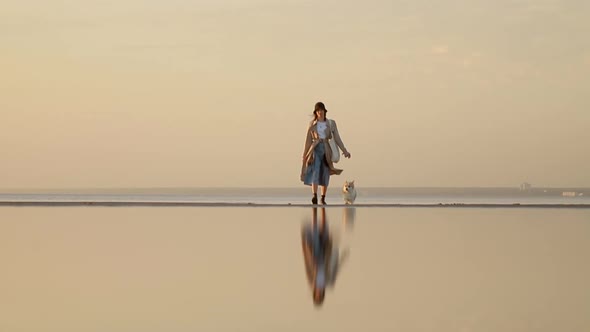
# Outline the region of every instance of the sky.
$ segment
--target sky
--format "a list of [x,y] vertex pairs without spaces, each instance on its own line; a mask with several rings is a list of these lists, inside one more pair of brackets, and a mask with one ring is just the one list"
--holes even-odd
[[4,0],[0,5],[0,188],[173,187],[302,187],[299,177],[305,135],[315,102],[323,100],[353,158],[337,163],[345,172],[331,178],[331,186],[340,186],[346,180],[354,180],[358,187],[484,187],[515,187],[526,181],[535,186],[590,187],[590,37],[590,3],[586,1],[518,0],[381,1],[211,0],[96,0]]

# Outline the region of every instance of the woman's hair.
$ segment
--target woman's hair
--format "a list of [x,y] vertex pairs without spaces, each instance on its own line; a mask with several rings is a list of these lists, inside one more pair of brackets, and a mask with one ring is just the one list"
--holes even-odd
[[317,112],[319,110],[324,110],[326,114],[327,112],[327,108],[326,110],[325,106],[323,102],[317,102],[314,107],[313,116],[314,116],[314,120],[317,120],[318,117]]
[[325,289],[317,290],[314,289],[313,296],[313,301],[315,306],[318,307],[322,306],[323,302],[324,304],[325,294]]

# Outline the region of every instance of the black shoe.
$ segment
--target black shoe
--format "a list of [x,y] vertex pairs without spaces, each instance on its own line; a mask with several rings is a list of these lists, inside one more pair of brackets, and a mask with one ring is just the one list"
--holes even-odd
[[325,196],[322,196],[321,199],[321,204],[323,205],[327,205],[326,201],[325,200]]
[[315,194],[312,198],[312,204],[317,205],[318,202],[317,197]]

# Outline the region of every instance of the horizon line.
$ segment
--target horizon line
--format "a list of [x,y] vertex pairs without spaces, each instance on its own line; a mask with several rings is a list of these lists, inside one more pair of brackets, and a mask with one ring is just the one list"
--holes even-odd
[[412,208],[418,207],[429,208],[516,208],[569,209],[573,208],[580,209],[590,209],[590,204],[578,203],[565,204],[563,203],[422,203],[366,203],[347,205],[348,204],[316,205],[311,205],[308,203],[254,203],[250,202],[240,203],[218,202],[159,202],[115,201],[37,201],[33,202],[27,201],[4,201],[0,200],[0,206],[33,206],[56,207],[72,206],[105,207],[182,207],[192,206],[195,207],[270,207],[315,208],[338,208],[342,207],[349,208],[363,207],[374,208],[403,208],[407,207]]
[[[107,187],[46,187],[0,188],[0,193],[4,191],[54,190],[118,190],[131,189],[135,190],[156,189],[201,189],[205,190],[236,189],[304,189],[308,186],[221,186],[128,186],[119,186],[111,186]],[[513,186],[365,186],[359,187],[356,189],[519,189],[519,185]],[[541,189],[583,189],[590,190],[590,187],[582,186],[531,186],[530,190]],[[331,188],[338,188],[341,186],[334,186]]]

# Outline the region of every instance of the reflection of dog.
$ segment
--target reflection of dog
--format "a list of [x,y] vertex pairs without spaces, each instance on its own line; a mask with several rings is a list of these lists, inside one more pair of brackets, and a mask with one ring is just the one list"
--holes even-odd
[[349,208],[348,206],[343,208],[343,216],[342,221],[343,219],[343,225],[346,231],[352,231],[355,222],[356,214],[356,208],[351,206]]
[[345,204],[353,204],[356,198],[357,194],[354,185],[354,180],[352,181],[346,181],[343,186],[342,193]]

